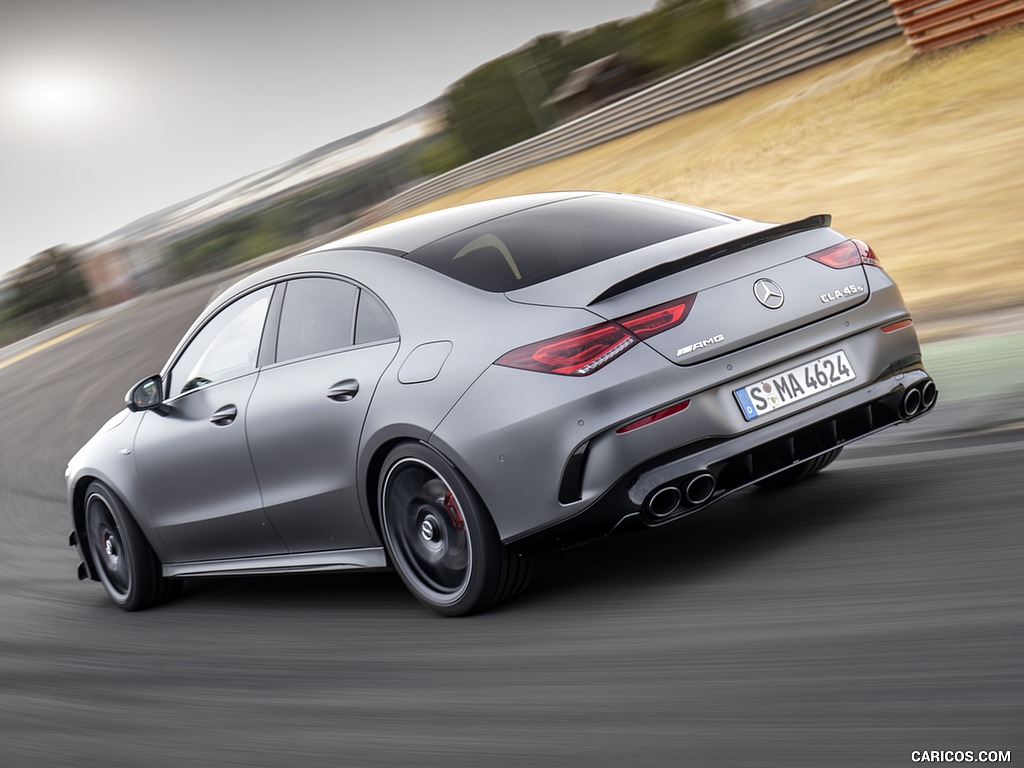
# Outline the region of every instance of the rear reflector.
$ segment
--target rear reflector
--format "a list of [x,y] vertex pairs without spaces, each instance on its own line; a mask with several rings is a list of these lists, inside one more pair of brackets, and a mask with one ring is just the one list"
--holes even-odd
[[906,319],[884,326],[880,329],[885,333],[890,333],[907,327],[913,325],[913,320],[907,317]]
[[879,267],[880,263],[876,255],[870,247],[861,240],[852,239],[808,255],[807,257],[834,269],[842,269],[861,264]]
[[686,409],[691,401],[687,400],[667,407],[654,413],[649,414],[617,429],[615,434],[623,434],[648,425]]

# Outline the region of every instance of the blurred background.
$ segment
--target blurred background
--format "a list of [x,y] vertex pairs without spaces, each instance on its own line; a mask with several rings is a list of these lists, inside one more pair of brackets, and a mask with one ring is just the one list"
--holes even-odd
[[[907,765],[914,749],[1024,750],[1022,517],[1024,434],[1024,186],[1024,11],[1017,0],[622,0],[349,4],[301,0],[278,7],[184,0],[170,6],[43,0],[0,11],[0,643],[0,759],[16,765],[451,765]],[[857,444],[817,479],[788,493],[747,492],[669,528],[546,558],[526,596],[484,616],[448,622],[420,610],[392,574],[194,581],[177,603],[144,614],[122,615],[95,584],[77,584],[61,472],[70,455],[118,408],[129,385],[155,371],[217,287],[263,265],[368,226],[432,209],[510,194],[583,187],[650,194],[770,222],[832,212],[836,229],[868,241],[904,291],[941,397],[932,416]]]

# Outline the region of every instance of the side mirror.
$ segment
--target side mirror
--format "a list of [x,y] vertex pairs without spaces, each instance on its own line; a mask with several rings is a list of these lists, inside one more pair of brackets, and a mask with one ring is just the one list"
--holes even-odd
[[163,405],[163,394],[162,379],[160,375],[153,375],[143,380],[137,384],[126,394],[125,403],[129,410],[135,412],[155,410],[163,415],[167,412]]

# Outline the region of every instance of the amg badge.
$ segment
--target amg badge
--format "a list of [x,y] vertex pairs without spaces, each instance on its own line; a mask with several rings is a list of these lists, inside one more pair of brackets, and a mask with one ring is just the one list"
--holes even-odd
[[719,343],[724,341],[724,335],[719,334],[712,337],[683,347],[677,350],[676,357],[682,356],[711,345]]

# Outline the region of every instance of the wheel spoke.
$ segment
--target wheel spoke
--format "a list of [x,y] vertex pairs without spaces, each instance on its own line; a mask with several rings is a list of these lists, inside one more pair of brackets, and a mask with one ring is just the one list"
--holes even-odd
[[122,539],[121,533],[111,512],[104,500],[94,495],[88,501],[86,513],[87,532],[91,548],[94,554],[94,560],[112,591],[119,595],[126,595],[131,586],[130,565],[127,552]]
[[384,491],[385,523],[397,556],[401,559],[400,567],[425,591],[443,600],[453,599],[464,591],[468,582],[472,559],[468,532],[461,512],[452,514],[452,504],[458,510],[458,502],[451,488],[431,467],[417,460],[408,459],[395,464],[387,478]]

